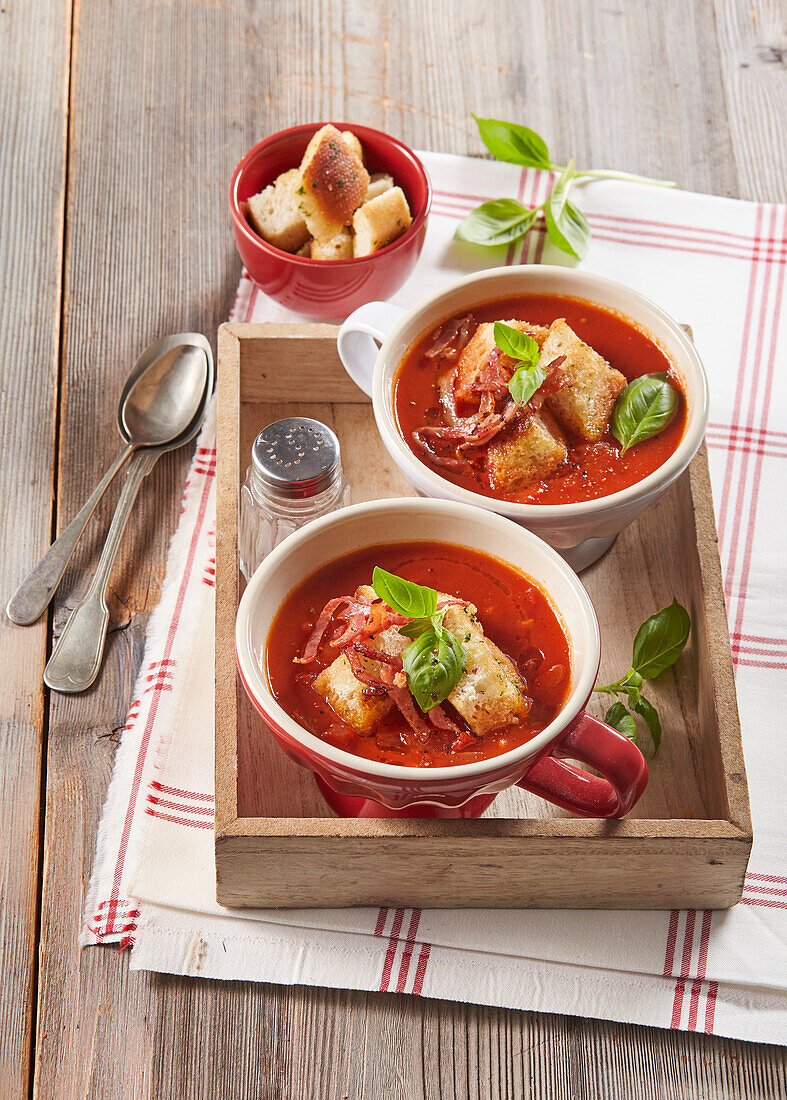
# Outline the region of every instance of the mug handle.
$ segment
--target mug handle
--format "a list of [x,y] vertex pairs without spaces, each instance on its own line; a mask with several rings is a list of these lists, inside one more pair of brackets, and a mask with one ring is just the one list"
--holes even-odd
[[601,773],[601,778],[583,771],[552,755],[543,756],[516,785],[582,817],[619,818],[628,813],[641,796],[648,782],[648,767],[644,757],[636,745],[621,733],[595,717],[583,712],[578,721],[553,750],[557,754],[570,757],[590,766]]
[[374,301],[361,306],[346,319],[340,328],[337,339],[338,353],[347,372],[353,380],[368,396],[372,396],[372,380],[378,353],[377,342],[382,344],[404,313],[405,309],[385,302]]

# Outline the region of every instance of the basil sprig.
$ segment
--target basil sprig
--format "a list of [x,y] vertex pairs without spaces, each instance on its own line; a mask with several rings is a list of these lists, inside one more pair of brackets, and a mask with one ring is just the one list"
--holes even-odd
[[525,405],[545,380],[546,373],[539,363],[541,352],[538,344],[532,337],[505,323],[497,321],[494,325],[493,336],[496,345],[504,354],[521,362],[521,366],[517,368],[508,383],[509,391],[516,404]]
[[652,615],[639,627],[633,643],[632,665],[623,677],[612,683],[594,687],[595,692],[609,694],[616,699],[606,712],[605,721],[636,743],[637,737],[636,714],[642,719],[650,732],[655,755],[659,748],[663,729],[656,709],[642,694],[643,682],[653,680],[675,664],[686,645],[691,627],[689,613],[673,598],[673,603]]
[[552,164],[547,145],[543,138],[533,130],[519,124],[496,119],[485,119],[474,116],[482,140],[491,154],[498,160],[533,168],[549,170],[559,174],[559,178],[543,203],[529,208],[514,199],[497,199],[482,204],[471,212],[460,224],[454,234],[457,239],[485,246],[508,244],[524,238],[534,226],[543,212],[548,237],[560,250],[579,259],[583,259],[588,250],[591,234],[587,220],[579,209],[569,198],[569,193],[574,184],[597,178],[617,179],[663,186],[676,186],[673,182],[656,180],[627,173],[600,169],[584,170],[576,169],[572,159],[566,167]]
[[635,379],[624,388],[618,396],[610,420],[610,430],[622,445],[621,454],[625,454],[631,447],[660,433],[669,424],[677,408],[677,392],[667,379],[667,372],[643,375]]
[[437,610],[437,591],[407,580],[378,567],[374,567],[372,585],[376,594],[394,611],[409,618],[409,622],[399,628],[400,633],[413,639],[403,652],[402,657],[408,688],[422,711],[426,712],[446,699],[461,678],[466,664],[466,655],[462,643],[442,625],[446,609]]

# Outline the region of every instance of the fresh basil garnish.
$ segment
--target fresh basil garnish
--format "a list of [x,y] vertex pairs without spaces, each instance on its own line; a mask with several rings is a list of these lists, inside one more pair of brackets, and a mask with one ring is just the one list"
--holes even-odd
[[444,626],[434,626],[423,631],[405,650],[402,656],[409,689],[421,710],[426,712],[447,698],[463,674],[466,658],[463,646]]
[[547,231],[550,239],[560,250],[582,260],[587,253],[591,236],[590,227],[584,215],[567,197],[576,174],[571,163],[566,169],[550,193],[545,205],[545,219]]
[[691,626],[690,618],[685,608],[674,599],[672,604],[651,616],[640,627],[636,635],[633,646],[633,668],[645,679],[652,680],[674,664],[682,652],[687,642]]
[[502,161],[560,173],[560,177],[545,201],[531,209],[512,199],[499,199],[484,203],[471,212],[456,229],[455,238],[479,245],[491,246],[511,243],[525,236],[536,223],[539,213],[543,211],[549,237],[558,248],[580,259],[586,254],[590,239],[590,229],[584,215],[567,197],[573,181],[585,182],[593,178],[618,179],[661,186],[675,187],[675,182],[655,180],[623,172],[595,169],[576,169],[572,159],[566,167],[552,164],[546,142],[540,135],[525,126],[496,119],[484,119],[473,116],[478,126],[481,139],[495,158]]
[[[662,728],[656,708],[641,694],[644,681],[653,680],[675,664],[685,647],[691,628],[691,620],[685,608],[674,598],[672,604],[653,614],[640,626],[634,639],[631,666],[624,676],[612,683],[594,687],[595,692],[608,694],[616,699],[607,712],[606,721],[635,741],[637,737],[629,731],[637,729],[632,711],[644,721],[650,732],[655,754],[659,748],[662,736]],[[625,697],[629,708],[623,703],[619,697]]]
[[520,405],[525,405],[545,380],[546,373],[539,363],[541,352],[537,341],[530,336],[500,321],[494,323],[493,335],[496,346],[505,354],[521,362],[522,366],[517,369],[509,381],[508,387],[513,400]]
[[536,339],[503,322],[495,321],[493,331],[493,336],[495,344],[504,354],[530,365],[535,365],[540,357],[540,349]]
[[454,234],[456,239],[486,246],[506,245],[522,238],[529,232],[537,218],[537,212],[524,206],[515,199],[497,199],[482,204],[473,210],[460,224]]
[[621,702],[615,702],[610,706],[605,715],[605,722],[622,733],[630,740],[636,744],[636,721]]
[[403,651],[402,657],[408,688],[422,711],[426,712],[439,703],[445,700],[461,678],[465,667],[466,656],[463,644],[443,626],[446,609],[437,610],[437,593],[434,589],[411,582],[376,566],[372,578],[372,586],[376,594],[395,612],[409,618],[409,622],[399,627],[399,633],[414,640]]
[[654,755],[658,750],[660,745],[662,733],[662,729],[659,717],[655,707],[644,697],[640,696],[634,706],[634,710],[645,722],[650,732],[654,748]]
[[547,146],[543,138],[533,130],[521,125],[495,119],[484,119],[474,116],[482,141],[495,158],[502,161],[537,168],[548,169],[552,167]]
[[633,446],[658,434],[669,424],[677,408],[677,392],[667,379],[667,372],[656,374],[647,374],[634,379],[619,394],[612,412],[610,426],[612,433],[622,445],[621,455]]
[[422,586],[393,574],[379,567],[375,567],[373,572],[372,586],[377,596],[382,599],[394,612],[414,619],[429,618],[436,612],[437,592],[429,587]]

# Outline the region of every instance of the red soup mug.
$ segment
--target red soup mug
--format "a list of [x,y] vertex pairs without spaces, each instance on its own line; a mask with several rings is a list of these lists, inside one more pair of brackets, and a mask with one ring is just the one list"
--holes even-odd
[[[589,817],[610,818],[624,816],[639,799],[648,781],[648,767],[639,749],[622,734],[584,711],[598,675],[600,659],[599,627],[592,603],[580,580],[555,550],[529,531],[507,519],[472,506],[446,501],[405,498],[371,502],[348,507],[307,525],[275,549],[258,568],[241,598],[236,625],[236,651],[241,680],[252,703],[280,747],[299,764],[313,771],[326,801],[342,816],[455,818],[479,816],[501,791],[515,784],[569,811]],[[394,542],[429,539],[460,545],[503,560],[536,582],[553,606],[568,638],[571,657],[570,691],[560,713],[545,729],[523,745],[486,760],[446,767],[422,768],[397,765],[362,758],[328,744],[295,721],[273,697],[266,673],[266,649],[272,621],[286,596],[308,575],[354,549]],[[595,776],[568,763],[565,758],[577,760],[601,774]]]

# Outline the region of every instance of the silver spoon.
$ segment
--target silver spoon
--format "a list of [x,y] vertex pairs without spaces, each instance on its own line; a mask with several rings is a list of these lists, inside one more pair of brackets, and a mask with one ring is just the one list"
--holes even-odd
[[70,693],[86,690],[95,680],[101,667],[109,617],[106,595],[111,572],[127,521],[141,484],[162,454],[185,445],[197,434],[203,422],[214,380],[212,355],[206,341],[203,358],[205,368],[204,383],[198,406],[191,409],[192,419],[187,428],[170,442],[157,447],[148,447],[132,458],[95,575],[85,596],[71,614],[44,671],[44,683],[54,690]]
[[117,416],[119,432],[126,446],[104,475],[76,516],[61,533],[38,564],[22,583],[8,603],[6,613],[11,621],[20,625],[29,625],[38,619],[50,602],[89,519],[107,488],[126,460],[139,448],[162,445],[181,432],[184,426],[182,407],[194,403],[195,395],[200,396],[205,384],[205,357],[212,361],[210,345],[201,333],[183,333],[157,340],[143,352],[127,379],[120,397]]

